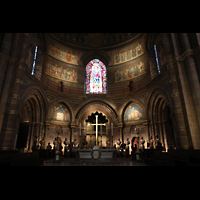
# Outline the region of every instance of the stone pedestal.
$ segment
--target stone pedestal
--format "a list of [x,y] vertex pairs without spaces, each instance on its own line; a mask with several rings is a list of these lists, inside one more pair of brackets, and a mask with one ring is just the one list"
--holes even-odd
[[60,163],[61,161],[61,153],[59,152],[55,154],[55,158],[54,163]]

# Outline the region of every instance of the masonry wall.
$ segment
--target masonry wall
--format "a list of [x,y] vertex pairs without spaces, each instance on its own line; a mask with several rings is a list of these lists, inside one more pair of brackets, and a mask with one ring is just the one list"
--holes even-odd
[[[3,86],[1,90],[1,107],[2,111],[0,117],[1,127],[0,144],[2,149],[15,149],[16,141],[18,134],[20,120],[23,106],[26,104],[36,113],[36,119],[29,121],[31,129],[29,139],[31,139],[33,134],[38,136],[38,140],[47,135],[47,143],[55,137],[55,126],[60,124],[53,124],[50,115],[53,108],[59,103],[64,103],[71,114],[71,120],[68,127],[64,127],[64,133],[63,137],[69,137],[72,132],[72,138],[78,137],[78,125],[82,119],[78,117],[81,110],[87,110],[87,106],[91,104],[90,113],[85,111],[85,117],[95,110],[104,111],[109,116],[110,122],[114,122],[114,143],[119,138],[124,141],[135,134],[130,131],[130,126],[140,126],[141,130],[141,135],[148,141],[150,136],[155,137],[161,129],[164,136],[164,129],[166,121],[162,114],[167,106],[169,106],[171,119],[173,119],[173,126],[176,148],[199,148],[199,108],[198,104],[199,100],[199,82],[198,69],[199,45],[194,45],[198,40],[199,35],[195,41],[187,38],[190,35],[163,34],[160,39],[147,36],[147,34],[141,34],[130,43],[120,47],[112,48],[101,48],[100,55],[102,50],[110,60],[107,66],[107,83],[108,93],[105,95],[86,95],[84,91],[85,77],[85,67],[82,62],[84,55],[92,49],[82,49],[66,45],[59,41],[50,37],[48,34],[44,35],[45,41],[40,34],[4,34],[1,41],[0,64],[2,73],[0,78]],[[42,50],[41,72],[42,76],[38,79],[37,75],[31,75],[30,45],[34,49],[37,44]],[[125,110],[130,103],[134,103],[142,108],[144,117],[142,121],[134,122],[130,124],[126,124],[123,119]],[[148,48],[150,37],[154,41],[158,43],[162,43],[164,54],[162,62],[160,66],[161,70],[161,74],[156,73],[156,66],[153,60],[153,43]],[[126,62],[116,63],[116,54],[128,51],[139,44],[142,46],[142,53]],[[74,76],[74,79],[64,80],[46,72],[50,69],[49,64],[65,69]],[[131,78],[129,74],[117,78],[117,72],[129,70],[133,67],[143,62],[143,71],[137,75]],[[65,61],[58,59],[57,53],[54,55],[49,52],[50,45],[55,47],[65,53]],[[77,56],[73,58],[73,63],[68,62],[66,56],[67,52],[72,56]],[[134,90],[130,93],[129,84],[133,80]],[[59,82],[63,81],[63,92],[59,91]],[[192,68],[197,72],[195,74],[191,69]],[[167,137],[164,137],[163,144]],[[77,76],[73,75],[73,71]]]

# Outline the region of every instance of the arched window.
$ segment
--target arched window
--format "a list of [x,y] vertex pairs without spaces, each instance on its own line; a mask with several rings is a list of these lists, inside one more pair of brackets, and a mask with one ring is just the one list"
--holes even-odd
[[158,58],[156,45],[154,45],[154,49],[155,53],[156,61],[158,73],[160,73],[160,70]]
[[86,69],[86,94],[106,94],[107,92],[106,86],[107,82],[106,75],[106,67],[103,62],[98,59],[93,59],[87,64]]
[[34,56],[33,66],[32,67],[32,71],[31,75],[35,74],[34,73],[35,65],[36,61],[37,53],[38,46],[36,46]]
[[59,82],[58,90],[61,92],[63,92],[63,83],[61,82]]
[[129,85],[129,89],[131,93],[134,89],[134,86],[133,81],[130,81]]

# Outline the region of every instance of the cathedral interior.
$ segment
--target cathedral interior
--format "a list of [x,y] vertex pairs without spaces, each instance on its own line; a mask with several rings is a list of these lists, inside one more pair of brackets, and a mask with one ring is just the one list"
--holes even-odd
[[[162,163],[168,164],[166,155],[171,156],[174,163],[187,165],[193,163],[200,164],[200,47],[200,33],[0,33],[0,109],[0,163],[16,154],[24,155],[33,154],[33,148],[46,150],[50,145],[53,149],[55,139],[59,133],[64,156],[65,147],[73,149],[92,149],[95,145],[102,149],[116,149],[120,151],[125,150],[124,157],[132,158],[134,145],[142,152],[155,149],[154,155],[141,157],[147,165]],[[173,155],[177,155],[180,159],[175,160]],[[155,153],[157,149],[160,153]],[[120,153],[119,157],[124,156]]]

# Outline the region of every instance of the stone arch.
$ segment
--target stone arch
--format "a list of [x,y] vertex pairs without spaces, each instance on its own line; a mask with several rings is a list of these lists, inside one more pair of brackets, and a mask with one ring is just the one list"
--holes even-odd
[[[45,129],[46,113],[47,103],[48,103],[43,91],[39,87],[35,85],[30,85],[32,86],[27,87],[21,98],[18,109],[20,119],[19,126],[18,137],[16,142],[16,148],[25,148],[25,150],[30,150],[32,149],[33,141],[36,135],[38,140],[42,140],[40,139],[45,136]],[[28,117],[27,121],[23,121],[23,113],[24,115],[23,108],[26,107],[28,112]],[[23,139],[23,141],[21,144],[21,139]]]
[[85,67],[89,61],[96,58],[97,59],[101,60],[106,66],[107,67],[109,63],[109,62],[111,59],[109,55],[103,51],[101,50],[96,49],[94,50],[89,51],[82,55],[82,58],[81,56],[80,60],[83,64]]
[[19,113],[20,113],[24,104],[27,100],[32,98],[33,99],[34,99],[36,104],[37,104],[41,111],[40,120],[41,123],[45,121],[46,119],[46,115],[48,103],[46,96],[44,95],[44,91],[42,91],[42,90],[39,86],[35,85],[30,85],[32,86],[27,87],[25,91],[22,96],[19,107],[18,108]]
[[[154,136],[158,136],[162,145],[166,149],[168,149],[168,147],[175,147],[175,134],[176,136],[175,130],[176,132],[175,125],[175,121],[173,115],[173,109],[171,100],[168,95],[170,94],[166,94],[164,89],[162,85],[158,86],[155,86],[150,92],[147,98],[146,111],[147,119],[148,119],[150,123],[150,127],[149,136],[153,136],[152,137],[154,141],[154,148],[157,144]],[[167,117],[166,114],[166,109],[167,111]]]
[[[95,98],[91,98],[78,105],[74,112],[75,114],[75,118],[77,118],[77,116],[83,107],[87,105],[88,104],[98,102],[102,103],[106,105],[111,108],[115,115],[115,117],[117,117],[118,119],[117,106],[114,101],[111,100],[109,101],[105,99],[101,100],[103,99],[97,97]],[[101,94],[100,97],[102,97]]]
[[158,95],[167,101],[169,105],[171,110],[173,110],[173,106],[172,99],[170,97],[170,92],[166,92],[165,93],[166,89],[167,88],[162,85],[157,85],[155,86],[151,89],[150,89],[145,101],[146,102],[145,105],[146,105],[145,108],[147,119],[150,119],[149,116],[151,113],[148,112],[152,110],[150,108],[153,104],[153,103]]
[[159,33],[149,33],[147,34],[146,45],[146,49],[149,50],[153,47],[155,40],[159,37],[161,37],[161,34]]
[[87,116],[91,114],[91,113],[96,111],[101,112],[106,115],[109,120],[110,120],[115,124],[117,124],[118,120],[118,118],[117,114],[113,108],[113,107],[106,103],[102,101],[94,101],[94,100],[86,103],[80,108],[79,109],[76,114],[75,118],[77,122],[79,122],[86,118]]

